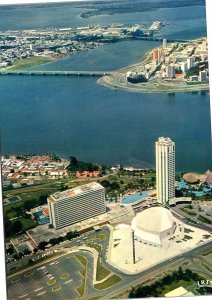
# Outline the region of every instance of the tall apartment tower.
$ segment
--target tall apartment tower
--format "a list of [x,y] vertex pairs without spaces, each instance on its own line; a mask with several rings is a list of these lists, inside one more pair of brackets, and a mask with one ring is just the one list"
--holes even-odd
[[175,78],[175,66],[171,65],[170,65],[166,67],[166,76],[169,78]]
[[47,198],[49,212],[50,222],[56,230],[57,229],[68,226],[73,224],[96,216],[102,214],[106,212],[105,195],[105,190],[103,186],[96,182],[93,182],[88,184],[60,192],[57,192],[49,196],[48,200]]
[[168,137],[159,137],[158,141],[156,141],[156,175],[157,197],[157,201],[162,204],[167,204],[171,198],[175,197],[175,143]]
[[192,57],[188,57],[187,59],[187,63],[188,69],[192,68],[194,65],[194,58]]
[[165,39],[163,39],[163,48],[166,48],[167,46],[167,40]]
[[157,64],[160,60],[160,51],[158,49],[154,49],[153,52],[153,62],[155,62],[156,60]]

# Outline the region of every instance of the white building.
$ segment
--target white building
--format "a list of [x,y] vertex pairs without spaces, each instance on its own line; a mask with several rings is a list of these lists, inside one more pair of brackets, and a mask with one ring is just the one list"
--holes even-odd
[[187,64],[188,63],[183,62],[180,64],[182,72],[185,73],[186,73],[187,69],[188,69]]
[[57,229],[74,224],[83,220],[91,218],[106,212],[105,197],[105,191],[103,186],[95,182],[93,182],[88,184],[74,188],[61,192],[57,192],[53,194],[47,199],[49,211],[50,223]]
[[192,68],[194,65],[194,58],[192,57],[188,57],[187,60],[187,65],[188,69]]
[[163,39],[163,48],[166,48],[167,46],[167,40],[165,39]]
[[131,228],[134,232],[134,236],[138,241],[154,246],[162,246],[163,239],[172,237],[174,232],[176,225],[171,212],[167,209],[163,207],[151,207],[137,214],[135,218],[133,219],[131,224]]
[[166,76],[169,78],[174,78],[175,76],[175,66],[171,65],[168,65],[166,68]]
[[202,82],[206,82],[207,80],[207,71],[200,71],[199,74],[199,81]]
[[175,143],[168,137],[159,137],[158,141],[156,141],[156,175],[157,197],[157,201],[160,203],[165,205],[165,204],[169,202],[169,199],[171,199],[176,196],[175,195]]
[[189,77],[189,81],[195,82],[198,81],[199,77],[196,75],[191,76]]

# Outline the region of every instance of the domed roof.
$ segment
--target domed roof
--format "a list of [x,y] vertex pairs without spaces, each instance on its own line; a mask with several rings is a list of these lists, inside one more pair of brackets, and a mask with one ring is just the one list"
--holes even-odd
[[172,214],[169,210],[163,207],[152,207],[150,208],[145,210],[137,214],[135,218],[133,219],[132,224],[132,229],[135,230],[137,229],[143,231],[153,233],[159,233],[165,230],[172,228],[174,222]]

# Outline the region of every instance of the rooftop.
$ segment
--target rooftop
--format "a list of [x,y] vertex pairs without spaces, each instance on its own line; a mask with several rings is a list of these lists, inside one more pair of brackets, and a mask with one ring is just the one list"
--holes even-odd
[[70,189],[66,190],[67,191],[57,192],[55,193],[50,196],[53,201],[58,201],[62,199],[67,198],[73,197],[81,194],[85,194],[91,191],[100,190],[100,189],[104,189],[103,186],[96,182],[91,182],[93,183],[90,183],[80,186]]
[[[133,219],[132,223],[132,227],[134,230],[137,229],[142,231],[157,233],[159,233],[167,229],[172,228],[174,222],[172,214],[169,210],[163,207],[151,207],[137,214],[137,216]],[[155,220],[151,223],[150,220]]]
[[170,139],[172,138],[166,137],[159,137],[157,143],[159,143],[161,145],[169,145],[173,143],[174,142]]
[[165,297],[173,297],[188,296],[194,296],[194,294],[192,293],[187,291],[184,287],[181,286],[165,294]]

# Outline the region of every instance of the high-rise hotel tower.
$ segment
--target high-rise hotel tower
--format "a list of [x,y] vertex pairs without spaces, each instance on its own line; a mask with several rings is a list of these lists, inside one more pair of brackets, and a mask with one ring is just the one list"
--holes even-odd
[[85,185],[80,186],[61,192],[57,192],[49,196],[47,200],[48,204],[50,221],[54,228],[58,229],[81,221],[87,219],[97,216],[106,212],[105,197],[105,190],[103,186],[96,182],[92,182]]
[[170,199],[174,197],[175,197],[175,143],[168,137],[159,137],[158,141],[156,141],[156,179],[157,195],[157,199],[159,203],[163,204],[167,204]]

